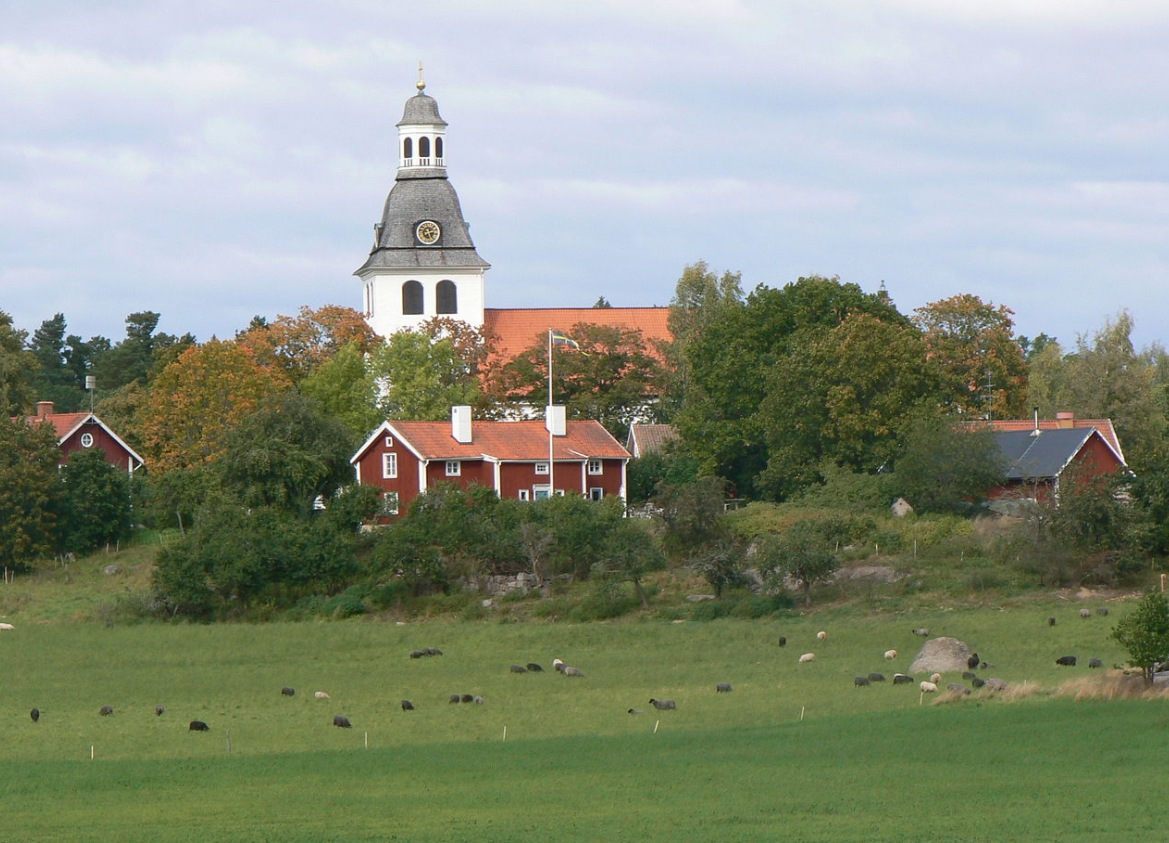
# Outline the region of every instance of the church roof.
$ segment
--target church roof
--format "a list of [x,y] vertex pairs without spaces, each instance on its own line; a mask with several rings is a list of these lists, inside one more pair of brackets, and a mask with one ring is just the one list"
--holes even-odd
[[603,308],[584,307],[580,308],[530,308],[508,309],[485,308],[483,325],[495,335],[497,352],[502,359],[511,360],[542,340],[550,327],[561,332],[569,332],[574,324],[583,323],[640,330],[650,353],[659,357],[657,344],[673,340],[668,328],[668,307],[617,307]]
[[396,126],[421,124],[445,126],[449,125],[440,117],[436,100],[428,95],[421,92],[407,100],[402,119]]

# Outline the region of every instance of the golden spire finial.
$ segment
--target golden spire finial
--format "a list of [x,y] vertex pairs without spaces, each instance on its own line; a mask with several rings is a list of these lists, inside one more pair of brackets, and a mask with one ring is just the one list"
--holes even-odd
[[416,87],[420,93],[425,90],[426,84],[424,79],[423,66],[423,62],[420,60],[418,69],[419,73],[419,78]]

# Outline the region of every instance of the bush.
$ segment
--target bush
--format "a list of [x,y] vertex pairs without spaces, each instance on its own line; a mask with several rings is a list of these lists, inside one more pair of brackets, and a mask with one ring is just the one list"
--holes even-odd
[[321,607],[321,611],[337,619],[363,614],[367,611],[364,601],[357,595],[347,591],[326,600]]

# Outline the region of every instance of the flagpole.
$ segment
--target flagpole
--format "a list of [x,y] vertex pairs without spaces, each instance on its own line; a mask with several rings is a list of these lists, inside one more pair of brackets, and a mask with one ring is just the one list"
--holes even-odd
[[552,380],[553,374],[552,341],[552,327],[548,328],[548,405],[546,409],[546,426],[548,430],[549,440],[548,452],[549,456],[549,498],[554,497],[554,482],[553,433],[554,426],[552,422],[553,388]]

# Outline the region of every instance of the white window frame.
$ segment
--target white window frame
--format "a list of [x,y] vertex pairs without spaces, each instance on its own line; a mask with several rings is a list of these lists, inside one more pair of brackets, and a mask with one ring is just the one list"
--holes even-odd
[[534,465],[534,473],[537,475],[546,475],[550,474],[549,466],[549,462],[536,462]]
[[546,499],[552,497],[552,491],[550,486],[546,485],[535,485],[532,489],[532,499],[537,500]]
[[397,454],[393,452],[384,452],[382,455],[382,473],[383,479],[396,479],[398,476],[398,467]]
[[604,489],[601,487],[589,487],[589,499],[592,501],[600,501],[604,496]]
[[390,448],[394,446],[394,441],[392,436],[387,435],[384,439],[384,443],[387,448]]
[[445,461],[445,477],[461,477],[461,461],[455,460]]
[[526,489],[518,489],[518,499],[522,501],[530,501],[530,490],[525,488]]
[[93,447],[94,439],[92,433],[86,432],[81,434],[80,441],[81,446],[85,448]]
[[593,476],[603,475],[604,471],[604,467],[603,460],[598,458],[588,459],[587,470],[588,475]]

